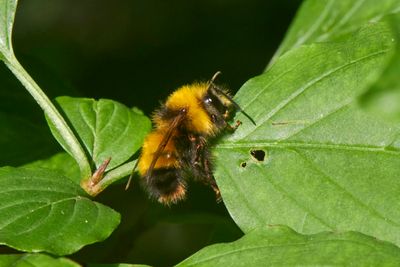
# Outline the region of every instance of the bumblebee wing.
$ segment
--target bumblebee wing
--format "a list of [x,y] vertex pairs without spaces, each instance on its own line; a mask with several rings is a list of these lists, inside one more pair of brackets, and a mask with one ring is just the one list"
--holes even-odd
[[178,115],[173,119],[164,136],[153,156],[153,158],[147,171],[146,176],[148,178],[152,176],[152,172],[156,164],[158,159],[164,150],[174,131],[182,122],[186,117],[187,111],[186,109],[182,109]]

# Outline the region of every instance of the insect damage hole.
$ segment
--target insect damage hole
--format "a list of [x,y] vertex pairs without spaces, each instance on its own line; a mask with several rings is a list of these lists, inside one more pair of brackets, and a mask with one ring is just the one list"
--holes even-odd
[[243,168],[245,168],[247,165],[247,163],[245,162],[243,162],[239,165]]
[[251,150],[250,153],[254,159],[256,159],[258,161],[264,161],[265,157],[265,151],[261,150]]

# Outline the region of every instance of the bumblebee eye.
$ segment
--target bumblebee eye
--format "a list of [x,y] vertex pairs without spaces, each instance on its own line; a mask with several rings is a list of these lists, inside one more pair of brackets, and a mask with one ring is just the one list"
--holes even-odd
[[210,97],[206,97],[208,98],[205,98],[204,102],[205,104],[209,104],[212,103],[212,99]]

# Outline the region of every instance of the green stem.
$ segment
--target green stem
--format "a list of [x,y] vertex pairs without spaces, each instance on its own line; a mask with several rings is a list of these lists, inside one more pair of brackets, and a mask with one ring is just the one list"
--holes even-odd
[[136,160],[129,162],[122,165],[108,172],[100,181],[95,187],[93,191],[97,192],[94,194],[96,195],[102,191],[109,185],[122,178],[130,175],[133,169],[136,165]]
[[76,161],[80,169],[81,175],[85,180],[91,177],[91,170],[89,162],[81,145],[64,119],[49,99],[18,61],[11,52],[4,61],[7,66],[20,81],[28,91],[43,110],[51,122],[52,122],[59,133],[64,139],[67,146],[66,151],[70,151],[71,155]]

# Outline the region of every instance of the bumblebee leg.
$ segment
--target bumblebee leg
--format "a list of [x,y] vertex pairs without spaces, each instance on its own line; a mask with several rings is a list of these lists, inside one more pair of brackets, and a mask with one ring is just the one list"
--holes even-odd
[[189,139],[191,143],[191,158],[190,163],[191,161],[192,166],[200,167],[201,169],[201,159],[203,148],[204,150],[205,141],[200,137],[192,135],[191,136],[190,134]]
[[[203,163],[205,174],[205,178],[206,178],[204,182],[209,185],[210,185],[213,190],[214,191],[216,196],[216,200],[218,203],[222,201],[222,200],[219,188],[215,180],[214,176],[212,172],[211,163],[209,159],[209,156],[204,156],[203,159]],[[208,150],[206,154],[209,154]]]
[[241,121],[237,120],[235,125],[231,126],[233,125],[228,124],[226,125],[226,129],[232,132],[234,132],[242,123]]
[[222,201],[220,191],[217,185],[212,172],[212,168],[210,160],[210,153],[206,144],[206,140],[201,136],[189,135],[189,139],[191,143],[190,146],[191,150],[190,157],[191,157],[190,162],[192,172],[194,175],[194,179],[202,183],[211,187],[215,193],[217,201],[218,202]]

